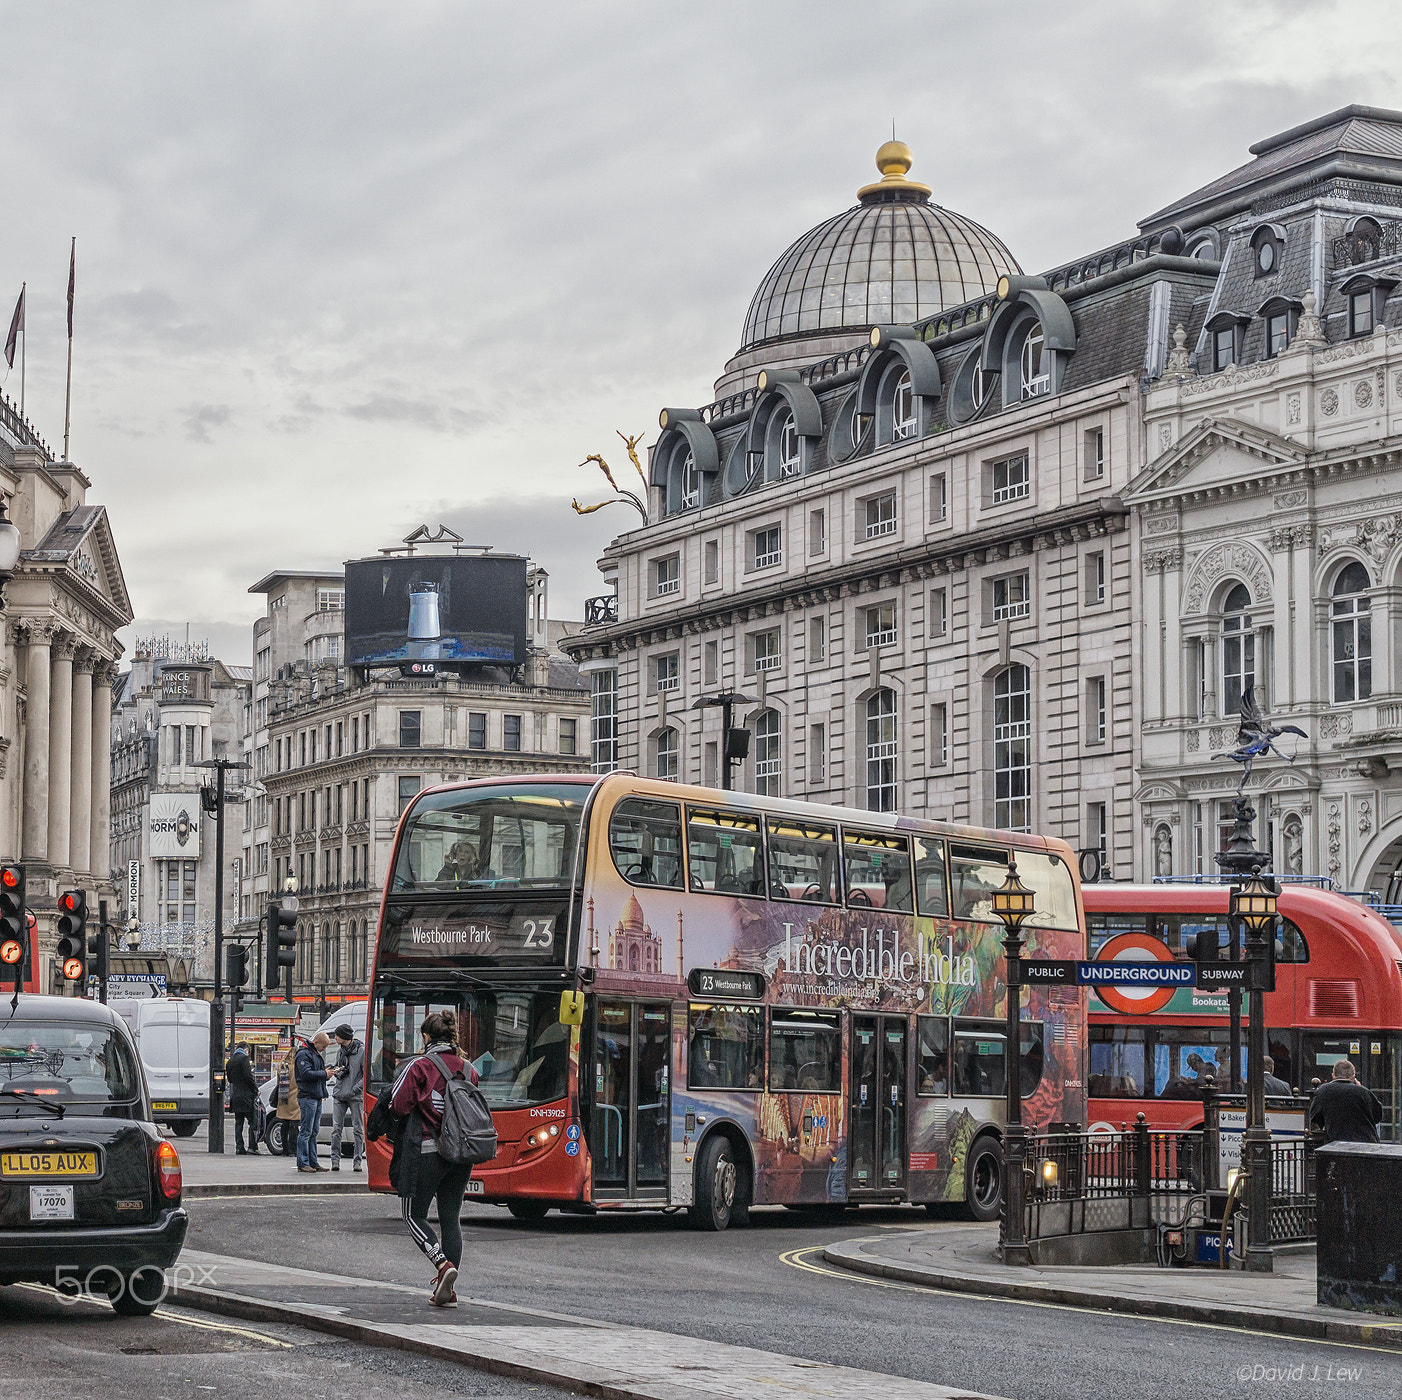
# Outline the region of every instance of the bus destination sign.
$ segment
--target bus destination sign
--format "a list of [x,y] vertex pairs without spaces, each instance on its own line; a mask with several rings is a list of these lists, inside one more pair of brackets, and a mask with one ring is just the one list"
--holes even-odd
[[384,962],[459,961],[499,962],[508,960],[559,961],[563,957],[564,921],[559,911],[492,903],[486,906],[437,908],[401,906],[387,910],[380,952]]
[[719,969],[693,968],[688,975],[688,986],[692,995],[700,997],[722,998],[732,1000],[762,1000],[766,990],[766,979],[762,973]]

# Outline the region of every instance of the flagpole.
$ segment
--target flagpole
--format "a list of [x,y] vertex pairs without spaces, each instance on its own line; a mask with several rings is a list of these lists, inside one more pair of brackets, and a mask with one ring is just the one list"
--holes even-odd
[[64,462],[69,460],[72,355],[73,341],[73,304],[76,258],[76,235],[72,239],[70,258],[70,274],[68,290],[68,336],[67,369],[65,400],[64,455]]
[[[21,331],[23,338],[20,351],[21,359],[21,392],[20,415],[23,420],[25,413],[25,376],[27,345],[27,326],[21,324]],[[22,283],[21,302],[25,300],[27,281]]]

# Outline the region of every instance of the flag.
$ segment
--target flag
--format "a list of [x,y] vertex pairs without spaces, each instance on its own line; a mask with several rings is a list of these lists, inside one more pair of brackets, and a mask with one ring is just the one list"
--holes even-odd
[[71,341],[73,334],[73,312],[76,265],[76,236],[72,242],[70,260],[70,270],[67,294],[67,325],[68,337]]
[[16,306],[5,344],[4,354],[8,367],[13,368],[16,351],[18,335],[25,330],[25,291],[22,287]]

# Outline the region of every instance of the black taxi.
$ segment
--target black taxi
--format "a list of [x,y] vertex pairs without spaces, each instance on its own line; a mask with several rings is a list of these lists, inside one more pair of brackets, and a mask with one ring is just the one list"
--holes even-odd
[[176,1148],[157,1133],[135,1044],[123,1020],[100,1003],[82,999],[20,994],[0,996],[0,1283],[43,1282],[70,1293],[107,1296],[118,1313],[136,1316],[152,1312],[166,1292],[166,1274],[184,1243],[189,1219],[181,1205],[182,1177]]

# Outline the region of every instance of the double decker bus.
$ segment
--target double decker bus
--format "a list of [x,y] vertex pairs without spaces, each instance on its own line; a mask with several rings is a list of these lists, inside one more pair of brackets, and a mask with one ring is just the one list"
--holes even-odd
[[[614,775],[488,779],[425,790],[403,814],[382,907],[371,989],[368,1094],[376,1095],[418,1045],[420,1021],[435,1007],[457,1011],[462,1053],[477,1067],[500,1134],[497,1158],[474,1171],[470,1195],[536,1220],[554,1206],[568,1211],[685,1207],[704,1229],[744,1223],[752,1203],[818,1208],[865,1202],[961,1202],[980,1220],[998,1213],[1005,1075],[1003,928],[992,915],[991,893],[1005,882],[1010,856],[1037,899],[1024,933],[1030,956],[1080,957],[1086,945],[1079,889],[1071,849],[1059,841]],[[1027,989],[1018,1062],[1026,1122],[1084,1121],[1084,1020],[1079,989]],[[371,1149],[371,1186],[389,1190],[384,1144]]]
[[[1384,1105],[1383,1137],[1402,1141],[1402,933],[1372,909],[1355,899],[1310,885],[1284,883],[1279,894],[1275,990],[1264,995],[1268,1050],[1278,1078],[1307,1095],[1313,1079],[1328,1080],[1336,1061],[1347,1058]],[[1160,1006],[1143,1014],[1120,1014],[1092,991],[1089,1006],[1089,1098],[1092,1125],[1117,1127],[1143,1111],[1151,1127],[1190,1128],[1203,1124],[1201,1079],[1210,1071],[1219,1090],[1227,1088],[1231,1065],[1228,994],[1184,987],[1171,992],[1117,993]],[[1229,884],[1164,884],[1143,885],[1105,883],[1083,887],[1092,957],[1118,934],[1139,934],[1160,940],[1176,955],[1191,956],[1201,940],[1227,956]],[[1245,1035],[1240,1046],[1239,1083],[1246,1084]],[[1247,997],[1242,997],[1242,1024],[1248,1024]]]

